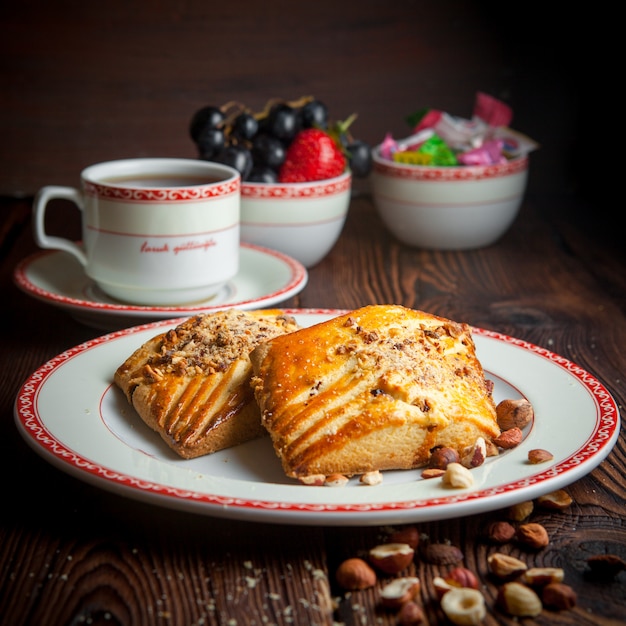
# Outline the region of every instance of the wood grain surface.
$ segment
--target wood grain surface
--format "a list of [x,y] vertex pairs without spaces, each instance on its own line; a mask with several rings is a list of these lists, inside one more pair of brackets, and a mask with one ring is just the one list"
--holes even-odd
[[[238,100],[257,110],[271,97],[290,99],[312,94],[325,101],[335,119],[358,113],[354,134],[373,145],[388,133],[407,135],[406,115],[426,106],[469,117],[477,90],[503,99],[514,108],[513,127],[541,144],[531,156],[529,187],[521,213],[508,233],[492,247],[464,252],[419,251],[400,244],[385,230],[373,204],[367,180],[356,180],[346,227],[332,252],[310,272],[306,289],[282,304],[292,308],[353,308],[372,303],[398,303],[519,338],[571,359],[606,385],[623,414],[626,397],[626,245],[614,216],[621,180],[609,172],[597,142],[598,110],[606,111],[608,94],[600,79],[607,55],[601,9],[554,11],[531,1],[515,7],[491,1],[450,0],[442,3],[320,0],[316,3],[179,0],[89,2],[28,0],[0,3],[0,315],[0,474],[3,478],[0,511],[0,624],[8,626],[147,626],[396,625],[396,613],[381,608],[380,591],[384,578],[372,589],[350,593],[338,587],[334,574],[343,559],[362,555],[389,535],[386,527],[289,526],[225,520],[163,508],[110,493],[64,473],[40,457],[25,442],[14,425],[14,399],[25,379],[48,359],[103,333],[79,323],[64,311],[20,292],[11,279],[17,263],[37,250],[31,232],[31,206],[34,193],[45,184],[75,185],[81,167],[103,160],[135,156],[196,157],[187,129],[192,113],[203,105]],[[611,626],[625,623],[626,571],[604,581],[590,573],[588,557],[611,554],[626,561],[626,441],[623,428],[616,446],[600,467],[566,488],[574,503],[563,511],[534,510],[530,518],[548,529],[550,545],[532,552],[513,542],[499,548],[533,566],[559,567],[578,596],[573,610],[544,610],[535,618],[513,618],[495,606],[499,582],[490,575],[486,558],[497,549],[483,538],[487,523],[504,515],[503,511],[417,524],[423,538],[456,546],[463,552],[463,565],[477,574],[488,609],[485,626]],[[405,573],[420,577],[424,625],[446,624],[432,581],[449,569],[417,558]],[[49,227],[52,232],[80,238],[76,210],[61,203]],[[577,427],[564,419],[563,430]]]

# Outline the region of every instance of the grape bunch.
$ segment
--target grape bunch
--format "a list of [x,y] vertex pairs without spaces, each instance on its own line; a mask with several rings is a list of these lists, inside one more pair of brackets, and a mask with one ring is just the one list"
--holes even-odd
[[267,183],[286,182],[299,182],[329,178],[340,175],[348,166],[354,176],[364,178],[370,173],[372,162],[370,145],[354,138],[349,130],[357,115],[353,115],[343,122],[331,122],[326,104],[310,95],[295,101],[269,100],[261,112],[255,112],[238,102],[230,102],[220,106],[205,106],[194,113],[189,128],[191,138],[197,148],[199,159],[226,164],[238,170],[243,181]]

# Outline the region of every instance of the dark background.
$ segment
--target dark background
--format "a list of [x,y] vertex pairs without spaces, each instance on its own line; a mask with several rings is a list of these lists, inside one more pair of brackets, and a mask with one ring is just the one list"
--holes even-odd
[[344,118],[355,111],[359,116],[353,127],[354,134],[374,145],[389,131],[399,138],[408,134],[407,115],[426,106],[464,117],[471,116],[476,91],[484,91],[507,102],[515,112],[512,127],[537,141],[541,148],[532,154],[529,193],[579,193],[593,198],[600,161],[586,146],[598,137],[596,59],[602,56],[592,16],[554,11],[539,3],[517,4],[460,0],[439,2],[359,0],[286,1],[136,0],[89,2],[80,0],[0,2],[0,138],[0,196],[30,196],[45,184],[76,184],[81,168],[96,161],[135,156],[197,156],[187,132],[192,113],[202,106],[237,100],[259,110],[269,98],[293,99],[312,94],[326,102],[333,118]]

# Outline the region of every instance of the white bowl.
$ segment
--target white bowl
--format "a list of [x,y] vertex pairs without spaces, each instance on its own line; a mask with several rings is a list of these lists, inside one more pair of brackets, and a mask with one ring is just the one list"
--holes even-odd
[[335,244],[341,234],[349,208],[352,177],[349,171],[335,178],[303,183],[261,183],[241,182],[241,224],[240,233],[241,241],[276,250],[294,258],[308,268],[314,266],[325,257]]
[[518,214],[526,187],[528,172],[528,156],[522,156],[499,165],[439,167],[435,166],[419,166],[397,163],[381,157],[378,145],[373,151],[373,165],[370,177],[373,198],[378,212],[387,229],[400,241],[411,246],[427,249],[456,250],[479,248],[492,244],[506,232]]

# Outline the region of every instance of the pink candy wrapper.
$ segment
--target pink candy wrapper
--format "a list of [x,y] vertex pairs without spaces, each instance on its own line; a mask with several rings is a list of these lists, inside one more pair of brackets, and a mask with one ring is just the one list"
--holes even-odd
[[471,120],[453,116],[447,113],[434,109],[423,109],[413,114],[406,120],[413,125],[413,134],[405,139],[395,140],[389,132],[380,146],[380,153],[383,158],[400,162],[423,165],[482,165],[501,164],[512,158],[527,154],[540,146],[535,141],[507,127],[513,118],[512,110],[508,105],[489,95],[482,92],[477,92]]

